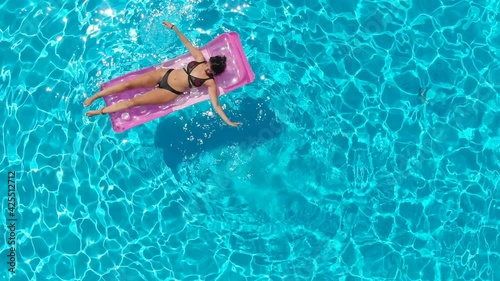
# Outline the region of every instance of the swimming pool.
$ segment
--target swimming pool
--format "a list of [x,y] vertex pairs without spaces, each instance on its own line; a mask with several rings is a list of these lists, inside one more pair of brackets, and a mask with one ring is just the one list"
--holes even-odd
[[[500,280],[500,116],[497,5],[488,1],[442,1],[443,6],[424,1],[275,1],[86,1],[68,2],[52,0],[43,3],[19,0],[0,4],[4,25],[0,30],[2,111],[1,175],[16,183],[18,204],[11,218],[7,198],[2,201],[6,231],[1,245],[2,280],[240,280]],[[241,129],[230,128],[212,115],[206,102],[120,134],[113,133],[108,117],[86,118],[82,102],[105,82],[130,71],[153,65],[186,52],[179,41],[160,22],[168,18],[199,46],[225,31],[238,31],[257,81],[221,99],[232,120],[245,122]],[[9,273],[11,232],[16,242],[15,275]],[[8,228],[12,218],[17,219],[13,233]]]

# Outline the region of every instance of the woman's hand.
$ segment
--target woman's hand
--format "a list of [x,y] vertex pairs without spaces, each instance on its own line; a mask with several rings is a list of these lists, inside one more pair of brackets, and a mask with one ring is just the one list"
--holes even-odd
[[168,28],[173,29],[174,25],[171,23],[166,21],[162,23],[164,26]]
[[240,122],[234,122],[228,121],[227,124],[233,127],[239,127],[237,126],[242,125],[242,123]]

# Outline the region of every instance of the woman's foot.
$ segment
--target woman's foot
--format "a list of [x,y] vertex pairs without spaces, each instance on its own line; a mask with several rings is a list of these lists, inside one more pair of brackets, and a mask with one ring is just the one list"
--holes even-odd
[[101,110],[95,110],[89,111],[85,114],[87,115],[85,116],[92,117],[96,115],[100,115],[105,113],[103,113],[104,108],[99,109]]
[[89,98],[84,101],[84,106],[87,107],[91,105],[95,100],[96,98],[93,96]]

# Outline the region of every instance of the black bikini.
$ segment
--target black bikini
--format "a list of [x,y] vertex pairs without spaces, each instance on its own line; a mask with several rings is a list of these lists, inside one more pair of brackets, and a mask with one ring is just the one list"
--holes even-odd
[[[200,64],[205,63],[207,62],[205,61],[200,62],[192,61],[188,63],[187,68],[183,70],[188,74],[188,77],[189,87],[192,88],[192,86],[198,87],[202,86],[204,82],[208,80],[213,79],[213,77],[205,78],[199,78],[192,75],[191,76],[191,72]],[[178,95],[184,94],[183,93],[174,89],[170,86],[168,82],[168,78],[173,69],[169,69],[159,83],[159,88],[168,90]]]
[[193,61],[191,61],[184,70],[188,75],[189,86],[190,88],[194,85],[195,87],[199,87],[203,85],[204,82],[208,80],[213,79],[213,77],[205,78],[199,78],[191,75],[191,73],[199,64],[206,63],[206,61],[199,62]]
[[159,83],[159,88],[161,89],[165,89],[170,91],[174,93],[175,94],[180,95],[184,93],[179,91],[178,91],[174,89],[170,86],[168,82],[168,78],[170,74],[173,70],[174,69],[168,69],[166,73],[163,77]]

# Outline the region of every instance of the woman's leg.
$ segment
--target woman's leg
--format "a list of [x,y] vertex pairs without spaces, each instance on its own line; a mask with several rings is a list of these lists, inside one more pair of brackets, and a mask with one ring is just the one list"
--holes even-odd
[[132,107],[144,105],[161,105],[173,100],[179,96],[167,90],[163,89],[154,89],[144,94],[129,100],[125,100],[117,103],[108,107],[104,107],[99,110],[87,111],[86,115],[90,117],[100,114],[111,113],[127,109]]
[[139,76],[129,81],[120,83],[111,87],[105,89],[95,94],[86,100],[85,99],[84,106],[86,107],[92,104],[95,99],[128,90],[140,88],[148,88],[156,86],[161,80],[163,76],[167,70],[165,69],[156,69],[158,70],[153,70]]

